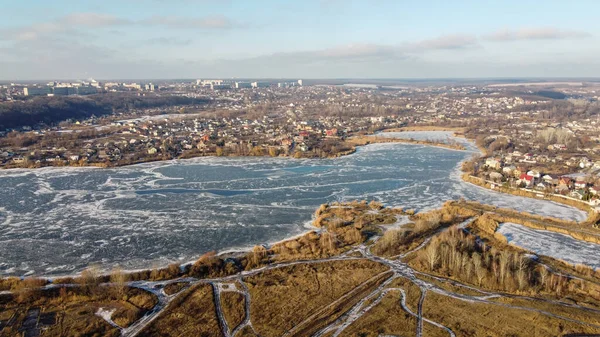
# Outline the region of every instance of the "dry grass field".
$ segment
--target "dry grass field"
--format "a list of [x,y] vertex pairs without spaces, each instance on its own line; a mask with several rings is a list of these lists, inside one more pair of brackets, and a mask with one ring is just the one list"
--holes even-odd
[[440,323],[453,330],[457,336],[529,336],[550,337],[563,336],[569,334],[600,334],[600,328],[591,327],[561,319],[551,317],[535,311],[503,307],[498,305],[482,303],[474,303],[460,300],[436,294],[429,294],[424,303],[423,313],[425,317]]
[[145,336],[222,336],[217,317],[213,297],[213,291],[211,286],[206,284],[199,284],[187,290],[168,306],[162,314],[142,331],[140,335]]
[[7,325],[1,331],[0,336],[19,336],[23,334],[32,336],[36,333],[43,332],[43,336],[116,336],[120,334],[118,328],[110,324],[97,314],[101,310],[112,312],[112,319],[119,327],[127,327],[137,320],[154,307],[157,301],[154,295],[139,289],[126,287],[122,288],[99,286],[87,288],[55,288],[46,290],[28,291],[15,296],[9,295],[0,295],[0,321]]
[[245,317],[245,297],[241,294],[237,292],[223,292],[221,295],[221,304],[223,313],[229,327],[233,329],[234,328],[241,324]]
[[337,261],[325,263],[303,264],[290,267],[274,269],[246,279],[252,299],[251,306],[251,314],[254,327],[261,336],[280,336],[302,322],[320,309],[332,303],[364,282],[387,270],[385,266],[366,260],[353,260],[349,261]]

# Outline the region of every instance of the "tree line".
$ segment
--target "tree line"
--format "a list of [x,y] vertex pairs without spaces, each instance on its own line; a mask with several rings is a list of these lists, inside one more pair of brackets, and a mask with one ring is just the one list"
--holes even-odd
[[27,126],[33,127],[39,124],[52,125],[70,119],[84,119],[94,116],[103,116],[118,112],[127,112],[134,109],[155,108],[177,105],[184,105],[203,104],[209,102],[205,99],[176,96],[162,96],[154,95],[140,96],[129,94],[119,94],[107,93],[82,97],[48,96],[36,97],[23,101],[0,102],[0,130],[18,128]]

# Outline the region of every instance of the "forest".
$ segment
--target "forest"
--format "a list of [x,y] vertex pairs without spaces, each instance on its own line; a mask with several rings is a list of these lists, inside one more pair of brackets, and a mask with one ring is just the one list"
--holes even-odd
[[84,119],[93,116],[99,117],[117,112],[127,112],[134,109],[155,108],[176,105],[182,105],[205,104],[208,100],[204,99],[175,96],[166,96],[152,95],[140,96],[129,94],[118,94],[108,93],[81,97],[66,97],[62,96],[46,97],[36,97],[22,101],[12,101],[0,103],[0,130],[11,129],[28,126],[33,127],[39,124],[53,125],[69,119]]

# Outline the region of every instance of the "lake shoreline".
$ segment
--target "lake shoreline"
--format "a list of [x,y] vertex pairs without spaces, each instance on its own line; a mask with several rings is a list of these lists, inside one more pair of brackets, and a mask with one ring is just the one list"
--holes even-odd
[[[95,162],[90,163],[86,162],[69,163],[54,162],[40,166],[33,164],[22,163],[21,165],[8,165],[0,166],[0,170],[14,170],[21,169],[32,170],[50,167],[84,167],[111,168],[124,167],[146,163],[159,162],[165,162],[173,160],[181,160],[208,157],[238,158],[253,157],[283,158],[306,159],[332,159],[354,154],[358,147],[376,143],[399,143],[431,146],[456,150],[466,150],[464,146],[458,143],[454,144],[424,140],[419,140],[400,138],[379,137],[375,134],[361,136],[353,136],[343,140],[342,144],[350,147],[350,149],[326,154],[327,155],[321,157],[304,155],[303,152],[297,152],[293,155],[281,154],[274,156],[270,155],[267,151],[263,151],[263,155],[253,155],[249,154],[245,155],[238,154],[220,155],[216,152],[200,153],[184,153],[178,157],[170,158],[159,157],[151,158],[147,157],[142,160],[126,161],[105,163]],[[396,132],[391,129],[387,129],[380,132]]]
[[[243,254],[248,253],[250,249],[248,245],[243,248],[238,249],[234,248],[225,250],[218,253],[219,256],[223,255],[232,254],[234,255],[239,254]],[[290,237],[285,237],[281,240],[280,240],[275,243],[283,242],[291,240],[295,237],[302,236],[312,232],[317,228],[313,229],[311,228],[307,230],[300,233],[296,232]],[[392,138],[393,141],[389,142],[390,141],[383,141],[386,139],[380,138],[379,139],[383,140],[379,142],[371,142],[368,144],[363,145],[359,145],[358,147],[378,143],[396,143],[395,138]],[[429,144],[433,142],[412,141],[412,144],[416,145],[433,146]],[[149,270],[146,268],[133,268],[129,270]],[[51,278],[60,277],[60,273],[59,276],[48,276]],[[195,259],[192,260],[192,262],[187,262],[186,264],[194,263]],[[456,170],[460,171],[459,165]],[[414,143],[416,142],[422,142],[420,143]],[[199,253],[197,256],[201,256]],[[397,142],[400,143],[405,143],[403,142]]]

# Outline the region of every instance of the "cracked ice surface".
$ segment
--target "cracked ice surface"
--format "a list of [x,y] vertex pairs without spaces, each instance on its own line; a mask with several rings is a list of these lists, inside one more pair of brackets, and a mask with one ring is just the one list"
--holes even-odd
[[[388,205],[416,209],[421,211],[440,207],[446,200],[464,198],[498,206],[571,220],[584,220],[587,214],[574,208],[547,201],[531,199],[498,193],[462,182],[458,170],[461,161],[472,156],[472,151],[458,151],[426,146],[397,144],[375,144],[360,148],[356,154],[335,159],[303,160],[284,158],[207,158],[150,163],[112,169],[82,168],[48,168],[33,170],[9,170],[0,172],[0,242],[0,275],[54,275],[73,274],[94,263],[108,269],[115,265],[128,269],[161,266],[173,261],[187,262],[210,250],[245,249],[261,243],[272,243],[306,231],[316,208],[322,203],[341,200],[376,199]],[[447,133],[428,133],[426,140],[435,135],[445,139]]]

